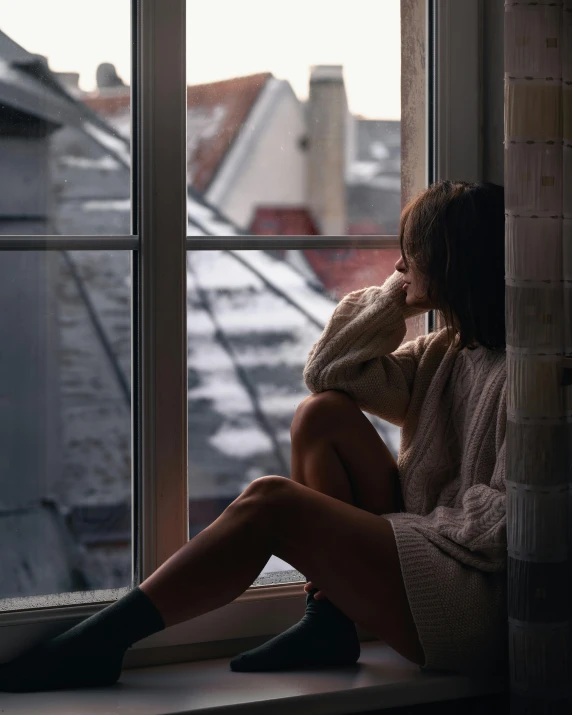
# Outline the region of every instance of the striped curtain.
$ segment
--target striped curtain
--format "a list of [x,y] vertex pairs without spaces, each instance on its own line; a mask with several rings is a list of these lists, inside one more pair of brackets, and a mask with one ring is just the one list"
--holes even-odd
[[545,2],[505,2],[505,148],[507,371],[507,486],[508,590],[511,713],[572,713],[572,535],[571,465],[572,447],[572,375],[566,359],[572,357],[572,0]]

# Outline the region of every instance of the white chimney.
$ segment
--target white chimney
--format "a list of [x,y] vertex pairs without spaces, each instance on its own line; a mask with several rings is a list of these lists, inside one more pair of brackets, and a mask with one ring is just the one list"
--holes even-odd
[[75,90],[79,90],[79,72],[65,72],[56,72],[54,73],[58,78],[67,88]]
[[80,76],[78,72],[56,72],[54,73],[60,82],[68,91],[73,97],[80,98],[84,93],[79,86],[79,78]]
[[320,65],[311,67],[309,99],[307,107],[308,135],[309,142],[307,167],[308,205],[323,235],[347,235],[346,191],[345,178],[347,159],[347,151],[346,147],[349,111],[343,76],[343,67],[339,65]]

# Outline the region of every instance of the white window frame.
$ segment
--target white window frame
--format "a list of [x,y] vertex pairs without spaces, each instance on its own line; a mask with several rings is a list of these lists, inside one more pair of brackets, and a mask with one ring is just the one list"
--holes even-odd
[[[62,250],[132,250],[134,304],[133,333],[140,349],[133,356],[133,464],[134,476],[133,537],[135,582],[139,583],[188,540],[187,424],[186,251],[224,248],[385,247],[398,245],[396,237],[237,237],[186,238],[186,0],[134,0],[134,70],[132,84],[132,124],[133,236],[0,236],[0,250]],[[435,162],[428,167],[427,182],[443,178],[478,180],[481,171],[480,68],[480,0],[402,0],[420,3],[426,8],[427,26],[435,29],[427,41],[426,84],[430,94],[427,104],[427,144]],[[188,658],[230,654],[240,649],[244,639],[280,632],[300,618],[304,605],[302,583],[251,588],[229,605],[157,634],[135,645],[126,656],[125,666]],[[0,662],[38,640],[62,631],[106,606],[113,597],[104,595],[100,601],[0,613]]]

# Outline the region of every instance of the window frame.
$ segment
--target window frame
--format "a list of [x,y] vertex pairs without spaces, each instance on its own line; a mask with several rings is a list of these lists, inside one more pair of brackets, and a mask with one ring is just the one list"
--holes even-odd
[[187,447],[187,400],[186,257],[187,212],[186,119],[186,0],[170,0],[169,4],[154,0],[136,0],[133,26],[135,40],[132,87],[132,171],[133,193],[136,197],[133,216],[139,235],[139,248],[133,255],[133,339],[132,364],[135,400],[133,407],[133,479],[132,542],[134,546],[134,583],[141,583],[188,540]]
[[[0,250],[94,250],[131,250],[133,279],[132,354],[133,583],[140,583],[188,539],[186,267],[186,250],[280,248],[398,247],[398,236],[244,237],[187,238],[186,130],[186,0],[133,0],[132,144],[132,236],[0,236]],[[423,6],[427,60],[424,64],[426,94],[424,143],[426,154],[425,185],[438,178],[479,179],[481,169],[480,68],[480,0],[401,0],[403,7]],[[165,648],[174,652],[182,646],[197,644],[193,657],[200,658],[218,641],[218,656],[238,652],[240,640],[279,632],[298,620],[304,608],[303,583],[252,587],[231,604],[145,639],[128,651],[124,666],[164,661]],[[0,660],[29,644],[66,629],[112,602],[111,595],[96,602],[0,613]],[[430,317],[426,329],[433,329]]]
[[428,25],[434,28],[429,37],[430,56],[428,84],[431,94],[429,123],[431,134],[430,182],[442,179],[474,181],[480,181],[483,175],[482,100],[482,3],[478,0],[428,0]]

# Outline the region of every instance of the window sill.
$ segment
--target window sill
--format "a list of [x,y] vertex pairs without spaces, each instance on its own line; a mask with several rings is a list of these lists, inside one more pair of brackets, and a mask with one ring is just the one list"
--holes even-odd
[[183,715],[187,713],[263,713],[267,715],[288,715],[295,711],[297,715],[345,715],[402,706],[458,699],[505,692],[508,684],[504,678],[478,678],[423,672],[380,642],[362,643],[362,655],[358,665],[352,668],[306,672],[278,673],[235,673],[229,670],[228,659],[176,664],[125,670],[118,685],[108,688],[48,693],[18,694],[1,694],[1,711],[13,715],[87,715],[120,713],[124,715]]

